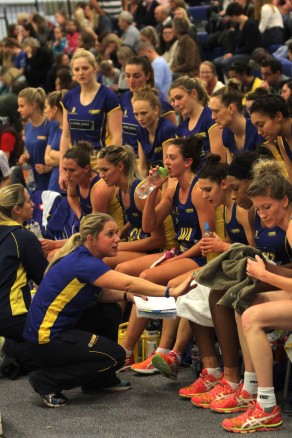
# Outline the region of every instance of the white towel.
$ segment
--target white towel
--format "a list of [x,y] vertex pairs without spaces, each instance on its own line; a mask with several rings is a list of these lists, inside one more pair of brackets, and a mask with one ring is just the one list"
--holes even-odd
[[54,202],[57,197],[61,197],[63,196],[59,193],[54,191],[49,190],[43,191],[42,196],[43,211],[42,220],[42,225],[46,228],[48,222],[48,218],[52,207]]

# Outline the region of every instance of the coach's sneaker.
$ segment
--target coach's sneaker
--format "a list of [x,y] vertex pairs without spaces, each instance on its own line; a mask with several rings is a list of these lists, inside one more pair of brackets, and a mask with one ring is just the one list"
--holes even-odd
[[[159,370],[158,370],[154,367],[152,363],[152,359],[156,352],[154,350],[153,352],[148,358],[143,361],[139,363],[135,363],[129,368],[135,372],[140,374],[151,375],[155,373],[159,373]],[[157,354],[161,354],[159,353],[157,353]]]
[[201,374],[199,378],[192,383],[191,385],[180,389],[178,395],[181,397],[187,398],[191,398],[197,394],[205,393],[209,391],[216,386],[219,380],[219,379],[212,375],[208,373],[206,369],[203,369]]
[[213,400],[210,404],[210,409],[217,412],[222,413],[244,412],[252,408],[256,400],[257,396],[256,394],[252,395],[246,391],[242,389],[243,385],[242,383],[235,393],[223,398],[217,400]]
[[68,403],[68,399],[61,393],[55,393],[51,394],[41,395],[40,396],[45,405],[51,408],[57,408],[66,406]]
[[176,381],[178,372],[179,366],[179,361],[176,355],[173,355],[161,353],[157,353],[153,356],[152,360],[152,364],[164,377],[169,378]]
[[247,433],[261,431],[265,431],[278,430],[282,428],[282,420],[280,411],[278,406],[275,406],[272,412],[268,413],[265,412],[257,402],[251,409],[235,418],[229,418],[224,420],[222,424],[223,428],[229,431],[237,433]]
[[121,368],[116,372],[118,373],[126,371],[129,371],[132,365],[134,365],[135,361],[134,355],[130,356],[126,356],[125,362],[122,368]]
[[223,378],[221,378],[215,387],[209,391],[205,393],[196,395],[191,398],[191,402],[195,405],[199,407],[205,408],[209,408],[211,403],[215,400],[217,400],[227,396],[231,394],[234,394],[236,390],[233,390],[232,388],[227,381]]

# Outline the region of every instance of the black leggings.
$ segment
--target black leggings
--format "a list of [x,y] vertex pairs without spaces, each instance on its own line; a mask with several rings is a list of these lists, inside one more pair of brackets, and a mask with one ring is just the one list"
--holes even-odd
[[[125,350],[116,343],[121,313],[119,305],[114,304],[100,304],[87,310],[78,324],[78,328],[63,331],[47,344],[40,344],[28,343],[30,356],[39,364],[39,368],[28,375],[34,387],[39,394],[58,393],[63,389],[69,389],[90,384],[95,387],[101,388],[111,386],[118,382],[115,372],[124,365],[125,357]],[[94,326],[94,330],[89,330],[89,328]]]

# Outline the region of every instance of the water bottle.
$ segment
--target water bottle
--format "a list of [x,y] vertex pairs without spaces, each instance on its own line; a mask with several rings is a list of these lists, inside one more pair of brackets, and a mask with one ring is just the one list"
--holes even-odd
[[27,162],[26,162],[22,165],[22,169],[25,182],[27,190],[30,192],[36,190],[36,183],[32,166]]
[[30,223],[30,231],[33,232],[38,239],[42,239],[43,238],[42,235],[41,229],[39,223],[33,220]]
[[[204,222],[204,232],[202,237],[205,238],[214,238],[214,236],[213,232],[212,232],[209,224],[207,223],[209,222]],[[207,263],[208,262],[213,259],[217,256],[217,253],[215,252],[210,252],[206,254]]]
[[203,365],[199,349],[197,345],[195,343],[192,349],[192,353],[191,355],[192,361],[192,367],[194,371],[195,377],[195,378],[199,378],[203,368]]
[[155,321],[154,321],[150,319],[147,324],[146,329],[146,358],[148,357],[157,349],[159,341],[159,332],[156,325]]
[[135,191],[138,197],[142,199],[145,199],[155,188],[161,180],[168,176],[168,171],[165,167],[160,167],[156,170],[155,170],[153,174],[149,176],[139,184]]

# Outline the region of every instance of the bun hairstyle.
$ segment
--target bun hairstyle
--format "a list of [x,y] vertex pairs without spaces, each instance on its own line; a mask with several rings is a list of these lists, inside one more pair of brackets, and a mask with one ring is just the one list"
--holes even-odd
[[209,154],[208,154],[206,158],[206,162],[199,173],[199,178],[207,178],[214,182],[215,182],[219,184],[223,181],[222,180],[226,179],[228,167],[228,164],[220,161],[221,159],[220,155],[211,153]]
[[252,198],[252,197],[257,196],[269,196],[274,199],[278,200],[282,200],[286,195],[290,203],[292,199],[292,185],[287,176],[285,165],[281,162],[274,160],[261,160],[254,164],[252,171],[253,181],[248,190],[248,196]]
[[158,107],[160,109],[161,107],[158,92],[155,88],[147,86],[146,87],[139,89],[135,90],[135,93],[132,99],[133,102],[138,101],[148,101],[150,104],[152,108]]
[[240,81],[234,78],[230,79],[229,79],[226,86],[221,88],[213,93],[211,97],[217,97],[221,99],[222,104],[226,107],[230,106],[228,105],[234,104],[239,112],[241,113],[243,109],[243,105],[242,102],[243,95],[241,91],[241,85]]
[[48,94],[46,100],[50,107],[58,106],[56,107],[63,112],[63,110],[62,101],[67,92],[68,91],[64,89],[60,91],[54,91]]
[[86,166],[90,166],[90,153],[93,149],[90,143],[86,141],[79,141],[76,146],[74,146],[66,151],[63,157],[64,160],[64,158],[71,159],[75,160],[78,166],[82,168],[85,168]]
[[191,170],[195,173],[197,169],[201,162],[201,155],[203,147],[203,140],[202,136],[198,135],[193,136],[180,138],[175,139],[171,144],[178,148],[183,158],[186,160],[190,158],[193,160],[191,167]]

